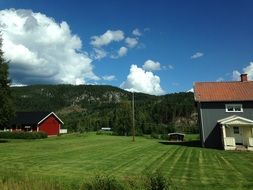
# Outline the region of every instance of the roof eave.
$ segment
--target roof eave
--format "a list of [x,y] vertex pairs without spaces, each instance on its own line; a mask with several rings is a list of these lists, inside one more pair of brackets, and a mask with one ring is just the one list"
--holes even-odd
[[50,113],[46,116],[40,121],[38,122],[38,126],[40,124],[45,120],[51,115],[53,114],[62,124],[64,124],[62,120],[53,112]]
[[251,100],[198,100],[198,99],[194,101],[199,102],[246,102],[253,101],[253,99]]

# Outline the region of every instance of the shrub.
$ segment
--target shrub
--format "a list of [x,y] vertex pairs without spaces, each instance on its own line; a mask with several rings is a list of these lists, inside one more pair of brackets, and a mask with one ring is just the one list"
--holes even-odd
[[82,184],[81,189],[86,190],[120,190],[124,189],[124,186],[117,180],[114,177],[101,174],[97,174],[99,175],[94,175],[96,176],[92,178],[88,180],[88,179]]
[[113,135],[113,132],[112,131],[108,131],[100,130],[96,132],[96,135]]
[[157,139],[161,138],[160,137],[160,135],[156,133],[151,133],[151,137]]
[[159,137],[163,140],[168,140],[169,139],[168,134],[163,134]]
[[16,131],[12,132],[0,132],[0,138],[9,139],[38,139],[47,138],[47,134],[44,132],[29,132],[19,131]]
[[165,177],[161,172],[157,171],[154,173],[138,176],[127,176],[126,178],[122,179],[105,174],[101,173],[95,174],[88,178],[85,178],[83,182],[72,181],[66,181],[59,178],[50,178],[39,176],[33,176],[28,173],[24,172],[19,172],[4,170],[6,171],[0,170],[0,189],[4,189],[8,190],[12,189],[19,190],[55,190],[69,190],[73,189],[86,190],[144,190],[165,190],[180,189],[175,186],[170,179]]
[[166,190],[171,189],[171,187],[172,183],[170,179],[165,177],[160,171],[155,171],[157,172],[147,175],[146,185],[145,183],[146,188],[144,189],[153,190]]
[[24,172],[20,172],[10,171],[7,170],[3,171],[1,169],[0,184],[0,189],[7,190],[55,190],[67,190],[62,182],[56,179],[49,179],[38,177],[31,175],[28,174]]

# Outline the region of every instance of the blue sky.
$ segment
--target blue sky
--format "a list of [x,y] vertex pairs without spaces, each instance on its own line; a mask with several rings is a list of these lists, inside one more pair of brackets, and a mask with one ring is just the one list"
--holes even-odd
[[[11,25],[9,30],[3,29],[3,39],[12,42],[12,48],[20,43],[30,51],[37,55],[36,59],[45,59],[45,62],[38,62],[40,71],[47,72],[52,67],[59,71],[63,68],[62,73],[52,72],[57,73],[57,77],[47,76],[48,81],[39,74],[30,75],[36,73],[32,67],[33,62],[25,64],[10,52],[7,58],[14,63],[10,65],[10,71],[13,81],[18,84],[51,83],[68,83],[73,77],[80,78],[81,83],[102,84],[107,84],[127,89],[145,92],[152,94],[161,94],[186,91],[192,88],[193,82],[198,81],[237,80],[239,74],[244,72],[248,73],[250,79],[253,79],[253,24],[252,19],[253,1],[230,1],[226,0],[208,1],[193,0],[175,1],[164,0],[148,1],[121,0],[65,1],[54,1],[44,0],[32,1],[28,0],[22,1],[0,0],[0,10],[13,9],[28,9],[35,13],[40,13],[49,18],[53,18],[53,22],[60,25],[64,20],[67,24],[72,37],[76,35],[83,45],[78,49],[74,44],[72,49],[82,54],[81,60],[86,59],[86,70],[80,66],[81,73],[73,70],[73,75],[65,78],[67,71],[74,69],[71,65],[73,59],[65,56],[64,60],[71,60],[61,64],[56,62],[50,66],[51,61],[46,60],[46,50],[40,53],[45,46],[32,44],[34,35],[29,36],[29,42],[20,40],[20,35],[28,35],[28,31],[18,35],[11,32]],[[106,53],[99,59],[95,50]],[[132,44],[126,42],[127,38],[131,39]],[[111,35],[115,36],[110,40],[106,39]],[[11,14],[9,10],[3,14]],[[59,63],[63,56],[59,55]],[[71,54],[67,56],[76,56],[76,54]],[[133,35],[133,31],[138,32]],[[81,81],[83,76],[85,80]]]

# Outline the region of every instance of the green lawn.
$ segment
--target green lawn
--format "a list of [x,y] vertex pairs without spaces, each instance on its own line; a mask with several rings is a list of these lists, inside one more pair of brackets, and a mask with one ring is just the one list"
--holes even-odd
[[18,175],[27,175],[52,179],[59,179],[66,182],[80,181],[87,177],[99,172],[106,174],[113,175],[119,178],[123,178],[138,176],[160,170],[167,176],[181,189],[253,189],[253,153],[249,152],[226,152],[222,150],[207,149],[196,147],[192,147],[177,145],[168,145],[162,144],[157,140],[140,137],[136,137],[136,142],[131,142],[131,137],[123,137],[104,135],[91,135],[70,135],[39,140],[12,140],[6,143],[0,143],[0,175],[8,172],[12,172]]

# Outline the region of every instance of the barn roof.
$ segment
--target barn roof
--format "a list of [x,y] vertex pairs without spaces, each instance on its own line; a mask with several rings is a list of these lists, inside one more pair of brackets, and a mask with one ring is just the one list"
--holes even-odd
[[242,80],[241,81],[225,82],[196,82],[194,86],[194,91],[195,101],[202,102],[207,102],[228,101],[253,101],[253,81],[247,81],[247,78],[246,81]]
[[19,124],[39,124],[45,120],[48,117],[52,114],[62,123],[63,123],[57,116],[54,112],[16,112],[16,115],[14,119],[12,121],[11,119],[10,125]]
[[178,135],[185,136],[185,134],[181,133],[176,132],[172,133],[168,133],[169,137],[171,135]]

